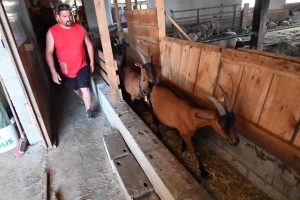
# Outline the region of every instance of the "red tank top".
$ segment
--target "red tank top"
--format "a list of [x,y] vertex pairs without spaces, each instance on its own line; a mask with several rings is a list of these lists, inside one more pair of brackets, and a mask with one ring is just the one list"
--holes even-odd
[[57,24],[51,27],[50,30],[54,39],[56,53],[60,66],[61,71],[66,77],[75,78],[79,70],[83,67],[87,65],[86,56],[84,46],[84,40],[85,38],[84,29],[80,24],[73,23],[70,29],[66,29],[62,28],[59,24]]

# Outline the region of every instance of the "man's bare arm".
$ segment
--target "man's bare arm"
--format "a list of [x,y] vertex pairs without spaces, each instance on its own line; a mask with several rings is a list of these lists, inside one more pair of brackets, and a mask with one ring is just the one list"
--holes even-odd
[[93,46],[89,37],[85,29],[84,28],[85,36],[85,42],[87,49],[90,60],[91,73],[92,72],[94,71],[94,51]]
[[48,30],[46,37],[46,47],[45,54],[47,63],[50,69],[52,75],[52,79],[55,83],[60,84],[61,79],[60,75],[56,72],[54,61],[53,55],[54,49],[54,40],[52,34],[50,30]]

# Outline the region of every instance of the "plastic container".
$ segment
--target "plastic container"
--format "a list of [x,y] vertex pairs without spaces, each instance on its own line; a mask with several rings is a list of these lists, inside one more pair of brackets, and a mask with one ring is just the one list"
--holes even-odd
[[1,129],[0,130],[0,153],[2,153],[10,150],[17,146],[18,146],[18,140],[19,140],[17,132],[15,128],[14,124],[11,124]]

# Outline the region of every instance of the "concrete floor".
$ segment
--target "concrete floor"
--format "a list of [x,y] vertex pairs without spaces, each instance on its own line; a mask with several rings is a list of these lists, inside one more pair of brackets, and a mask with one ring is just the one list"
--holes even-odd
[[46,149],[42,143],[29,146],[23,156],[19,158],[15,156],[16,148],[7,152],[0,154],[0,189],[1,199],[31,200],[42,199],[42,193],[43,189],[42,184],[43,176],[43,172],[46,171],[48,175],[48,199],[73,200],[78,199],[112,200],[126,199],[117,180],[116,174],[112,172],[102,138],[103,134],[113,131],[105,115],[101,110],[98,100],[94,97],[92,106],[96,113],[96,119],[88,120],[85,115],[85,109],[73,92],[66,86],[61,86],[56,86],[53,93],[54,105],[53,113],[54,117],[55,130],[58,134],[58,148]]

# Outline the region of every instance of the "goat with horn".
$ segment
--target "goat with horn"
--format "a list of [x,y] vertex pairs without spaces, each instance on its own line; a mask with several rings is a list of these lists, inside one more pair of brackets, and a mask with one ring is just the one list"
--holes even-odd
[[211,101],[215,106],[218,112],[211,110],[205,110],[196,108],[192,106],[183,99],[178,97],[167,87],[162,83],[153,86],[150,96],[150,102],[153,110],[154,120],[158,128],[159,137],[161,137],[161,133],[159,131],[159,121],[169,127],[177,129],[183,139],[182,146],[182,151],[186,151],[186,144],[192,149],[198,159],[201,175],[204,179],[209,176],[203,165],[200,151],[194,147],[191,139],[197,130],[205,126],[210,126],[220,135],[224,138],[232,145],[237,146],[240,140],[233,128],[235,122],[235,118],[230,105],[228,97],[221,86],[220,87],[222,91],[227,109],[226,110],[219,101],[210,95],[202,94]]
[[133,103],[135,99],[139,99],[144,98],[148,95],[149,91],[149,83],[150,83],[154,84],[155,82],[154,70],[152,62],[153,58],[153,54],[151,57],[150,54],[150,50],[148,49],[149,58],[149,62],[147,62],[145,57],[139,49],[135,47],[129,47],[135,50],[142,62],[142,64],[136,62],[135,65],[139,67],[141,69],[137,72],[132,66],[126,66],[121,69],[120,77],[122,81],[124,87],[127,93],[130,95],[131,101]]

